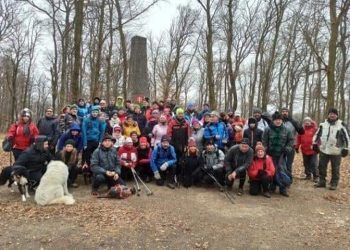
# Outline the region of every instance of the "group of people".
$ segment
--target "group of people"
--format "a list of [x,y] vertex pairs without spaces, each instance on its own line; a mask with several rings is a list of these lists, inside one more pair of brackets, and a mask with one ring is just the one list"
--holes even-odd
[[318,126],[310,117],[304,117],[302,124],[292,118],[287,107],[275,112],[271,116],[258,108],[253,109],[253,116],[245,120],[240,113],[211,111],[208,104],[204,104],[201,110],[197,110],[193,103],[189,103],[184,109],[171,100],[150,103],[146,98],[142,104],[136,104],[119,96],[117,100],[111,99],[107,106],[107,101],[96,97],[90,105],[81,99],[75,104],[64,107],[60,114],[54,115],[53,108],[46,108],[44,117],[38,119],[37,124],[32,121],[33,113],[28,109],[23,109],[19,115],[18,121],[11,125],[7,133],[7,139],[14,145],[12,150],[15,160],[13,167],[25,167],[34,187],[39,183],[49,161],[54,159],[63,161],[69,167],[69,176],[68,183],[70,187],[78,187],[76,180],[79,172],[92,175],[92,194],[97,196],[99,187],[103,184],[111,187],[117,184],[125,185],[132,177],[132,168],[147,182],[155,181],[157,185],[166,185],[173,190],[178,185],[189,187],[193,185],[210,186],[217,182],[229,188],[233,186],[235,181],[239,182],[237,194],[242,196],[247,174],[249,178],[249,193],[253,195],[261,194],[269,198],[278,186],[280,195],[288,197],[288,189],[293,182],[292,170],[295,153],[301,151],[305,168],[305,179],[315,181],[315,187],[326,187],[327,164],[330,160],[332,168],[330,190],[337,190],[341,157],[348,155],[349,135],[346,126],[338,117],[338,111],[333,108],[328,111],[327,119]]

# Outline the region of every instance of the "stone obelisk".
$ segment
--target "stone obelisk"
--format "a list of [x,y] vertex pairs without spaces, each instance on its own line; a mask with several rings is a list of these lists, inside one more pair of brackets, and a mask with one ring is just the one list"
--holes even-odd
[[133,101],[133,102],[141,103],[144,97],[149,97],[149,84],[148,79],[147,56],[147,39],[143,37],[138,36],[134,36],[131,40],[131,48],[129,66],[129,77],[127,97]]

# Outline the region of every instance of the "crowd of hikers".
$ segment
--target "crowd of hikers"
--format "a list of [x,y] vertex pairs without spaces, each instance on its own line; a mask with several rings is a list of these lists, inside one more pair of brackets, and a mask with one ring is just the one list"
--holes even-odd
[[178,184],[189,188],[193,185],[204,186],[214,185],[213,177],[223,186],[230,189],[236,180],[238,184],[237,194],[242,195],[247,175],[249,179],[249,194],[254,195],[261,194],[269,199],[277,187],[281,195],[288,197],[288,191],[293,181],[292,170],[295,153],[301,152],[305,169],[305,179],[315,181],[315,187],[326,187],[327,164],[331,162],[332,171],[329,188],[336,191],[339,180],[341,157],[348,155],[349,135],[346,127],[342,121],[338,119],[338,111],[334,108],[329,109],[326,120],[318,125],[309,117],[305,117],[301,123],[294,120],[287,107],[270,114],[254,107],[252,116],[245,120],[239,112],[220,112],[210,109],[208,103],[197,109],[195,104],[189,103],[184,109],[171,100],[150,102],[147,98],[139,105],[119,97],[108,101],[96,97],[91,104],[81,99],[75,104],[64,107],[60,114],[55,115],[55,110],[47,108],[44,116],[34,123],[32,111],[24,108],[20,113],[16,122],[10,126],[6,137],[11,143],[15,161],[14,166],[24,166],[28,172],[28,177],[33,183],[33,190],[39,183],[49,161],[53,159],[64,161],[69,169],[69,187],[78,187],[76,180],[79,172],[91,177],[92,195],[97,195],[99,187],[103,184],[111,187],[117,184],[125,184],[132,179],[132,169],[136,171],[146,183],[154,181],[158,185],[165,185],[174,190]]

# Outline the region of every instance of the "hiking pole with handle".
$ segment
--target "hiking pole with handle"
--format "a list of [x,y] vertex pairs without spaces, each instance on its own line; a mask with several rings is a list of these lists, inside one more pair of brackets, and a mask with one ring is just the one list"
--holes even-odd
[[132,171],[134,176],[137,178],[138,178],[138,179],[144,187],[146,192],[147,197],[148,196],[153,195],[153,193],[149,188],[143,181],[140,176],[139,176],[135,170],[135,169],[132,168],[131,171]]
[[227,191],[226,187],[225,187],[219,183],[219,182],[214,175],[207,170],[203,168],[201,169],[207,174],[209,174],[207,175],[213,179],[216,184],[220,189],[220,191],[222,190],[226,196],[230,201],[233,205],[234,203],[234,197]]
[[140,196],[140,192],[141,190],[139,185],[138,180],[135,174],[135,170],[132,168],[131,167],[131,171],[136,184],[136,192],[137,196]]

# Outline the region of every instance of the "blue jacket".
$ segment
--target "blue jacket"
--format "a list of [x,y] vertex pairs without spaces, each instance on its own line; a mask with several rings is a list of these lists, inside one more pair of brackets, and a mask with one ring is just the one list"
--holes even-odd
[[94,141],[101,142],[104,135],[104,128],[105,130],[104,122],[99,119],[98,117],[94,118],[92,117],[88,117],[83,120],[82,129],[83,143],[84,147],[87,146],[87,141]]
[[227,143],[228,137],[228,132],[226,127],[224,123],[223,122],[219,122],[217,123],[210,123],[205,127],[204,132],[204,138],[205,140],[209,140],[212,139],[214,143],[219,149],[223,149],[224,147],[224,142],[223,144],[224,139]]
[[167,162],[169,166],[169,167],[173,167],[177,166],[175,165],[177,161],[175,150],[173,146],[169,145],[170,146],[166,149],[165,149],[160,145],[159,145],[155,147],[152,153],[150,164],[153,172],[159,171],[160,166],[164,163]]
[[89,113],[89,110],[86,104],[83,106],[79,106],[78,104],[78,110],[77,114],[80,120],[80,121],[84,121],[82,120],[87,117]]
[[[75,123],[73,123],[69,131],[61,135],[58,145],[58,149],[60,152],[63,148],[65,143],[68,139],[71,139],[75,141],[75,147],[79,153],[83,148],[83,139],[81,134],[81,130],[79,125]],[[79,134],[75,136],[73,136],[71,132],[73,130],[79,131]]]

